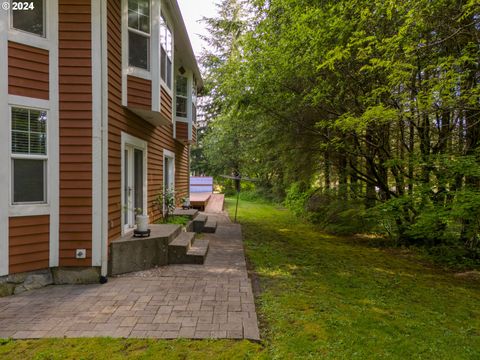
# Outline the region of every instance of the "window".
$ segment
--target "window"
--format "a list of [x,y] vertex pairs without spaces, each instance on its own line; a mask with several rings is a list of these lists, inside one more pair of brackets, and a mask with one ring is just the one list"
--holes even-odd
[[195,77],[193,77],[192,86],[192,122],[195,122],[196,120],[196,116],[197,98],[197,86]]
[[11,112],[11,142],[12,164],[12,204],[33,203],[46,203],[46,185],[47,141],[47,115],[46,111],[12,107]]
[[186,77],[178,75],[176,79],[176,116],[187,118],[187,106],[188,92],[187,94],[188,88],[188,81]]
[[149,59],[150,55],[150,0],[128,0],[128,31],[129,53],[129,66],[137,67],[142,69],[149,70],[150,63]]
[[161,53],[160,72],[162,80],[165,82],[167,86],[171,89],[172,85],[172,56],[173,44],[172,35],[170,30],[165,19],[162,14],[160,26],[160,37]]
[[[44,37],[45,37],[45,0],[29,0],[28,3],[22,2],[16,2],[16,7],[11,9],[11,26],[12,28],[30,33]],[[27,4],[27,8],[23,7]]]

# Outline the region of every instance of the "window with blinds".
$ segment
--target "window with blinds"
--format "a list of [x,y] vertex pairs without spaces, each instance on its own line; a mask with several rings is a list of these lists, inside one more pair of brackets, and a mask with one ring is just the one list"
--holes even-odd
[[46,203],[47,149],[47,112],[43,110],[32,109],[16,107],[11,107],[11,147],[12,169],[11,179],[12,179],[12,204],[37,203]]

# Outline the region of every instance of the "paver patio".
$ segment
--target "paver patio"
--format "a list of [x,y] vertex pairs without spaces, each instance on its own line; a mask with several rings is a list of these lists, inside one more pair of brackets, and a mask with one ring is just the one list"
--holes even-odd
[[251,283],[247,274],[240,225],[231,223],[227,216],[220,214],[207,214],[217,218],[218,226],[215,234],[203,234],[204,238],[210,239],[210,249],[204,265],[171,265],[109,279],[107,284],[52,286],[0,299],[0,337],[25,338],[64,337],[95,337],[99,336],[145,338],[243,338],[259,340],[259,333]]

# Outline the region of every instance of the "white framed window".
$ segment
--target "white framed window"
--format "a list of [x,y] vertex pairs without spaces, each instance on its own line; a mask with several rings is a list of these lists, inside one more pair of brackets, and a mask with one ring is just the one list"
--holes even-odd
[[161,54],[160,61],[160,72],[161,78],[170,90],[172,87],[172,70],[173,44],[172,33],[163,14],[162,14],[160,22],[160,49]]
[[187,118],[187,113],[188,93],[188,81],[187,77],[181,75],[177,75],[176,82],[176,116],[178,117]]
[[10,5],[10,27],[13,29],[46,38],[46,0],[29,0],[28,2],[16,1],[12,1]]
[[150,0],[128,0],[128,62],[130,66],[146,70],[150,70],[150,37],[151,31],[150,10]]
[[11,113],[11,201],[12,205],[28,204],[43,204],[47,203],[47,163],[48,159],[47,146],[47,111],[45,110],[11,106]]
[[197,109],[197,85],[195,76],[193,76],[192,87],[191,91],[192,103],[192,122],[194,122],[196,121]]

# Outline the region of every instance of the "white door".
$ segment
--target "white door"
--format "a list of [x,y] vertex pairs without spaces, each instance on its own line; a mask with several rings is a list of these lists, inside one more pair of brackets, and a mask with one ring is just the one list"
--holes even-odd
[[144,201],[144,151],[129,144],[125,144],[123,158],[123,203],[124,215],[123,222],[125,231],[133,229],[135,225],[135,215],[141,213],[146,215],[146,211]]

